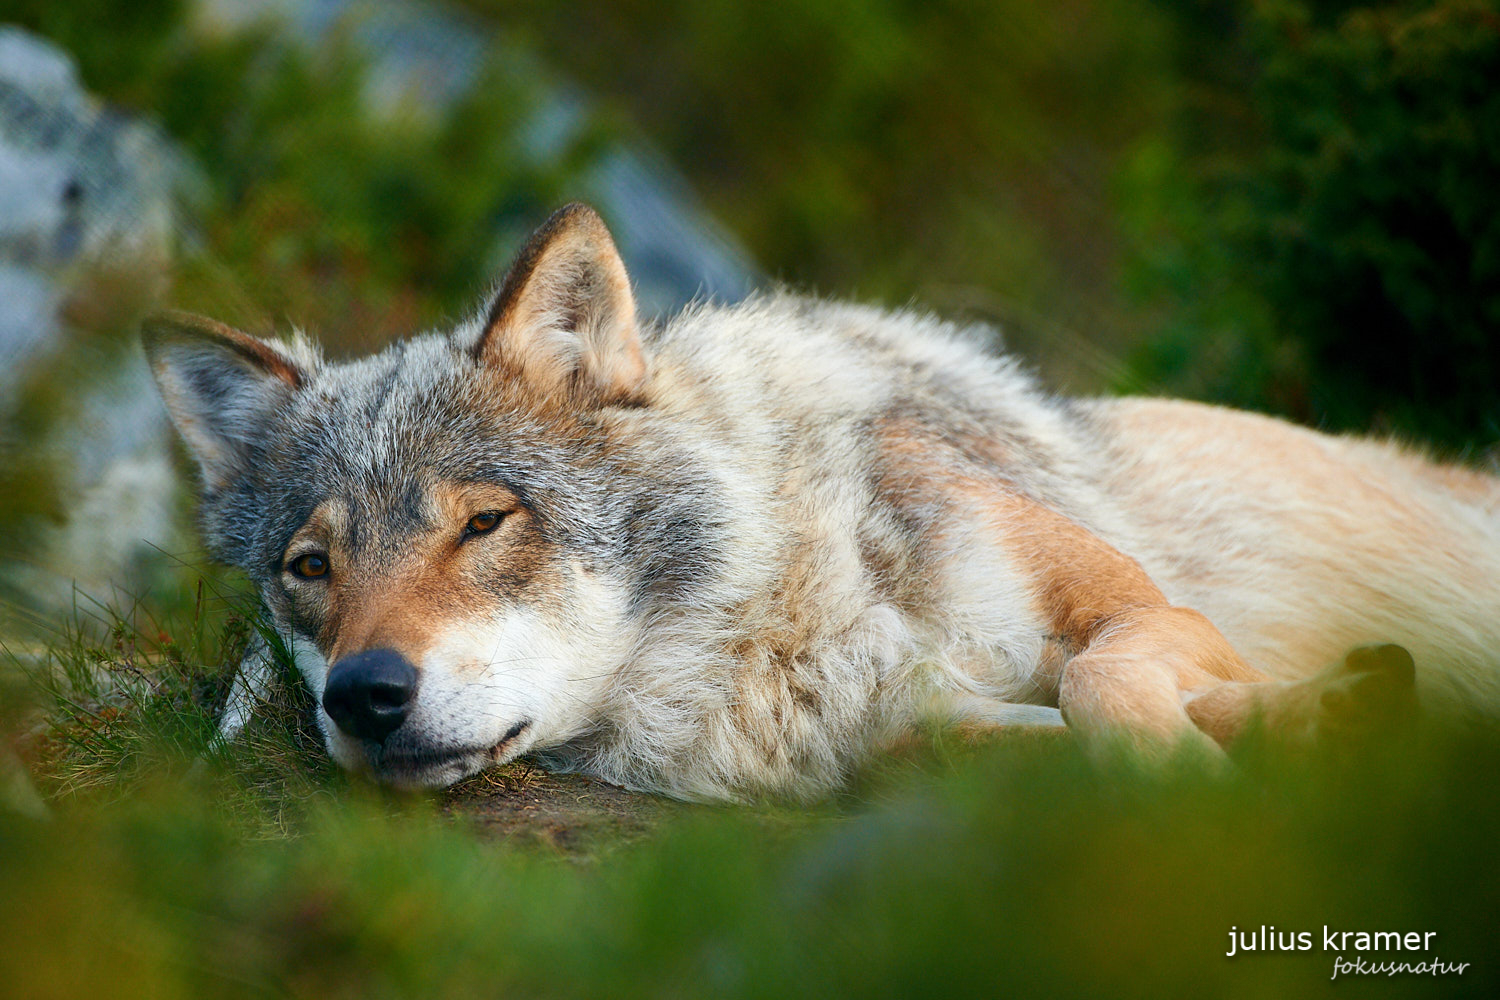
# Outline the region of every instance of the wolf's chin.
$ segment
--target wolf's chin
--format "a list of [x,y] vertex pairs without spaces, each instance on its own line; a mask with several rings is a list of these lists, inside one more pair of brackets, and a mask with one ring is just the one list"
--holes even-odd
[[412,767],[401,766],[394,768],[387,766],[374,771],[373,775],[380,783],[402,790],[439,789],[448,787],[486,768],[491,763],[483,754],[472,753],[440,762]]
[[367,757],[364,768],[379,782],[396,788],[413,789],[448,787],[489,767],[514,759],[524,749],[519,738],[532,726],[528,719],[515,724],[495,745],[485,748],[472,748],[449,751],[409,751],[392,754],[377,750],[373,760]]

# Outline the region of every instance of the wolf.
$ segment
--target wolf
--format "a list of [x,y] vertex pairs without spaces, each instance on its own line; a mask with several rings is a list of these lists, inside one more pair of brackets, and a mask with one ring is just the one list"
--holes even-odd
[[[1500,480],[1384,441],[1326,435],[1271,418],[1196,403],[1143,398],[1067,399],[1046,393],[1016,360],[985,350],[991,334],[928,317],[771,292],[731,305],[697,303],[662,323],[638,319],[627,271],[603,221],[575,203],[555,213],[520,252],[486,310],[451,331],[422,333],[355,361],[328,363],[305,337],[267,341],[188,314],[164,313],[144,323],[144,347],[170,416],[201,472],[201,529],[212,554],[247,573],[312,692],[329,753],[341,765],[397,786],[442,786],[521,755],[624,785],[691,799],[814,798],[839,787],[870,754],[936,720],[976,731],[1020,721],[1063,721],[1091,746],[1134,745],[1150,756],[1195,747],[1215,756],[1253,727],[1312,741],[1414,696],[1493,711],[1500,686]],[[262,655],[247,657],[223,723],[228,734],[243,723],[271,668]]]

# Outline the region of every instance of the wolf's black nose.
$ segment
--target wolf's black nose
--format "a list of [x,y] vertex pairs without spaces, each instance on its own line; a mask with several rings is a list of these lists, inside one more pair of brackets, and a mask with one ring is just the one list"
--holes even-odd
[[406,717],[416,691],[418,673],[402,655],[391,649],[371,649],[344,657],[335,663],[329,672],[322,702],[325,710],[342,731],[355,737],[381,742],[402,724]]

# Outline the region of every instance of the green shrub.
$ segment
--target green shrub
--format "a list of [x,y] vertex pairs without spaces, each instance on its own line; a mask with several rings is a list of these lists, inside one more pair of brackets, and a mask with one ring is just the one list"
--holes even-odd
[[[1232,150],[1222,134],[1182,133],[1174,147],[1138,162],[1133,194],[1161,201],[1172,187],[1192,205],[1176,214],[1176,246],[1144,263],[1145,287],[1173,303],[1165,333],[1136,356],[1145,378],[1229,402],[1289,412],[1341,430],[1377,426],[1456,446],[1493,442],[1500,427],[1500,185],[1500,12],[1490,0],[1460,0],[1363,6],[1276,1],[1254,4],[1225,42],[1250,52],[1248,126]],[[1204,78],[1232,94],[1233,84]]]

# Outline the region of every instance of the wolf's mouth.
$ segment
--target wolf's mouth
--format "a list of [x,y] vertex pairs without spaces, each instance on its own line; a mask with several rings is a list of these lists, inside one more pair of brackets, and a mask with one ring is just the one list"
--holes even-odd
[[378,757],[381,772],[412,775],[441,770],[455,765],[466,766],[473,762],[481,767],[499,761],[508,747],[531,725],[531,720],[522,720],[511,727],[497,743],[491,746],[472,746],[456,748],[386,749]]

